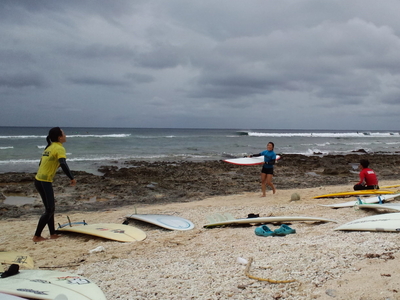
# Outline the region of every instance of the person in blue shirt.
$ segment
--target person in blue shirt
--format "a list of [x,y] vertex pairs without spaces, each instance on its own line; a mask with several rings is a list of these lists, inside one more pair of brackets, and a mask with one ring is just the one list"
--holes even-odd
[[276,161],[276,155],[274,151],[274,144],[273,142],[269,142],[266,147],[267,149],[257,154],[253,154],[248,157],[253,157],[264,156],[264,163],[261,172],[261,181],[262,197],[266,197],[266,185],[270,186],[274,195],[276,192],[276,190],[273,183],[272,184],[272,180],[274,173],[274,165]]

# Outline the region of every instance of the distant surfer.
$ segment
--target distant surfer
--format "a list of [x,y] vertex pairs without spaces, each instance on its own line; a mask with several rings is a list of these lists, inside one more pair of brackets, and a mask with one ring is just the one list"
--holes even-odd
[[47,239],[41,236],[43,230],[46,225],[48,226],[50,233],[50,239],[55,239],[59,237],[55,232],[55,223],[54,219],[55,205],[54,193],[52,183],[57,170],[60,166],[66,175],[69,177],[71,186],[75,186],[76,182],[66,162],[66,151],[62,144],[66,142],[66,134],[58,127],[50,129],[50,130],[46,140],[48,144],[45,149],[42,155],[38,171],[35,177],[35,186],[41,197],[45,208],[44,214],[40,217],[35,234],[32,240],[35,242],[40,242]]
[[379,189],[377,176],[373,170],[369,168],[369,161],[366,159],[362,159],[361,158],[359,167],[361,170],[359,174],[360,181],[355,185],[354,186],[354,190],[362,190]]
[[253,157],[264,156],[264,163],[261,172],[261,181],[262,197],[266,197],[266,185],[270,186],[273,192],[274,195],[276,191],[276,190],[272,182],[274,167],[274,165],[276,161],[276,155],[274,151],[274,143],[270,142],[269,142],[266,147],[268,149],[256,154],[249,155],[249,157]]

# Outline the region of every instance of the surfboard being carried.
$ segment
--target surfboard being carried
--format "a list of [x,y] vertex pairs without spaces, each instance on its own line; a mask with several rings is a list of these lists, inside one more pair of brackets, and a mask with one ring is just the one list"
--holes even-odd
[[127,219],[132,219],[141,221],[145,222],[165,228],[171,230],[182,230],[180,231],[190,230],[194,228],[194,224],[190,221],[186,219],[177,216],[157,214],[131,214],[126,216]]
[[[258,157],[248,157],[231,159],[223,160],[225,162],[238,165],[260,165],[264,164],[264,156],[260,156]],[[276,161],[278,161],[281,157],[278,155],[276,155]]]
[[386,214],[380,214],[366,217],[349,222],[338,227],[333,230],[363,231],[381,231],[400,232],[400,213],[388,213]]
[[44,299],[48,300],[61,299],[86,300],[106,300],[106,297],[99,287],[88,279],[79,275],[72,274],[72,273],[47,270],[22,270],[17,274],[4,278],[0,278],[0,293],[4,293],[16,296],[29,298],[30,299]]
[[76,223],[69,223],[61,225],[57,228],[57,231],[62,232],[70,232],[86,234],[113,240],[123,242],[128,242],[141,241],[146,238],[146,233],[139,229],[135,227],[121,224],[108,223],[90,224],[90,225],[83,222],[78,222]]
[[[361,200],[364,204],[378,203],[380,202],[394,200],[395,198],[400,196],[400,192],[399,194],[385,195],[378,196],[366,198]],[[325,205],[319,205],[322,206],[336,208],[353,207],[353,206],[358,204],[360,202],[357,200],[353,200],[351,201],[333,204]]]

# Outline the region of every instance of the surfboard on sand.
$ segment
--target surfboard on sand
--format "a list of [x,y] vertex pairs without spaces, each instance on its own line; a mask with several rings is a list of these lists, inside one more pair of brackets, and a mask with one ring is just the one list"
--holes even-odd
[[209,223],[203,226],[206,228],[220,226],[229,225],[252,224],[268,223],[283,222],[301,221],[324,222],[338,222],[334,220],[316,217],[298,216],[278,216],[250,218],[235,219],[228,214],[215,214],[217,215],[207,217]]
[[[264,164],[264,156],[260,156],[258,157],[247,157],[230,159],[222,160],[225,162],[238,165],[260,165]],[[281,158],[278,154],[276,157],[276,161],[277,161]]]
[[[8,294],[0,293],[0,300],[26,300],[29,298],[24,298]],[[54,300],[68,300],[68,298],[67,296],[63,294],[59,294],[54,298],[51,299]],[[34,298],[30,298],[28,299],[32,299]]]
[[365,231],[385,231],[400,232],[400,213],[388,213],[386,214],[379,214],[371,216],[366,217],[352,221],[342,225],[333,230],[342,230]]
[[117,241],[124,242],[143,241],[146,237],[146,233],[139,229],[135,227],[122,224],[107,223],[91,224],[90,225],[83,222],[79,222],[75,223],[69,223],[62,225],[60,225],[57,229],[58,232],[70,232],[86,234]]
[[180,231],[190,230],[194,228],[194,224],[190,221],[186,219],[177,216],[157,214],[131,214],[126,216],[127,219],[132,219],[141,221],[145,222],[165,228],[171,230],[182,230]]
[[324,198],[335,198],[344,197],[355,196],[374,195],[379,195],[394,194],[398,192],[399,191],[393,190],[394,191],[386,190],[382,190],[379,189],[375,190],[367,190],[351,191],[334,193],[316,196],[312,197],[315,199]]
[[18,264],[20,267],[30,269],[34,268],[34,264],[33,259],[29,256],[27,254],[14,251],[0,251],[0,263],[7,264]]
[[391,185],[387,186],[381,186],[379,187],[385,189],[388,188],[396,188],[400,187],[400,185]]
[[28,298],[23,298],[16,296],[8,294],[0,293],[0,300],[20,300],[25,299],[25,300]]
[[[386,201],[394,200],[395,198],[400,196],[400,194],[390,194],[388,195],[384,195],[372,197],[361,199],[362,203],[366,204],[377,203],[381,202]],[[353,207],[353,206],[358,204],[360,200],[353,200],[351,201],[333,204],[325,205],[319,205],[322,206],[335,208]]]
[[99,287],[88,279],[84,277],[67,272],[54,271],[50,270],[20,270],[18,274],[4,278],[0,278],[0,293],[4,293],[16,296],[25,297],[31,299],[62,299],[85,300],[106,300],[106,297]]
[[400,203],[385,203],[381,204],[358,204],[357,207],[363,209],[373,209],[377,210],[380,209],[396,211],[400,211]]

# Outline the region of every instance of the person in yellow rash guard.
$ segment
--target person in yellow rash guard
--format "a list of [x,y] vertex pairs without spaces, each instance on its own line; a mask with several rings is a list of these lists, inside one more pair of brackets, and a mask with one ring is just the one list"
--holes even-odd
[[41,236],[43,229],[47,225],[50,232],[50,239],[55,239],[59,237],[55,232],[54,216],[55,208],[55,204],[54,193],[52,183],[57,170],[60,166],[64,172],[69,178],[71,180],[70,185],[75,186],[76,182],[66,162],[66,151],[62,144],[66,142],[66,135],[59,127],[55,127],[50,130],[48,135],[46,138],[48,144],[44,151],[40,162],[38,171],[35,177],[35,186],[41,197],[45,208],[45,211],[40,218],[37,227],[36,231],[32,240],[38,242],[46,240],[47,239]]

